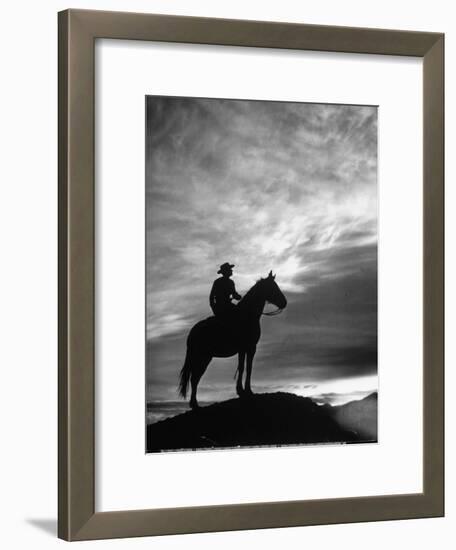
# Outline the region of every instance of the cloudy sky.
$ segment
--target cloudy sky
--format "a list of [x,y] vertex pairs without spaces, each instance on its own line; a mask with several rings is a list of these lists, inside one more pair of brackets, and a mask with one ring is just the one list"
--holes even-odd
[[[186,336],[193,323],[211,314],[208,296],[219,265],[226,261],[236,264],[233,278],[241,295],[271,269],[277,274],[276,280],[288,300],[288,308],[279,316],[262,318],[263,333],[254,362],[253,391],[292,391],[301,395],[311,395],[321,402],[339,403],[362,397],[377,387],[377,111],[376,107],[148,96],[146,103],[147,318],[147,401],[155,403],[176,402],[178,373],[184,361]],[[233,378],[237,358],[213,360],[199,386],[199,397],[201,401],[225,399],[235,395]]]

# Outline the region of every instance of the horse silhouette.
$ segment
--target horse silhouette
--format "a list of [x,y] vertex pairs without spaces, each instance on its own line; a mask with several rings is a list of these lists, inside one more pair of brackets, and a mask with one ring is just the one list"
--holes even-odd
[[[191,328],[187,341],[187,349],[185,361],[180,373],[179,392],[182,397],[186,399],[189,382],[191,386],[190,408],[198,408],[197,395],[197,388],[199,382],[213,357],[230,357],[238,354],[238,364],[236,390],[239,396],[252,395],[251,378],[253,359],[256,351],[256,347],[261,335],[260,318],[262,314],[267,315],[278,313],[286,307],[287,301],[284,295],[275,281],[275,275],[270,271],[268,276],[259,280],[233,309],[233,314],[224,319],[210,317],[199,322]],[[262,313],[267,301],[279,309],[271,313]],[[245,384],[243,387],[243,378],[245,359],[247,359]]]

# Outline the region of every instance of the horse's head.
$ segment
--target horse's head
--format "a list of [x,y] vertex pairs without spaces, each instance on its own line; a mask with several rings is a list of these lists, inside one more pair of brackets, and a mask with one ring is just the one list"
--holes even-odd
[[287,305],[287,301],[284,295],[275,281],[275,274],[274,276],[271,270],[266,278],[261,280],[261,284],[264,290],[264,297],[267,302],[271,303],[281,310],[283,310]]

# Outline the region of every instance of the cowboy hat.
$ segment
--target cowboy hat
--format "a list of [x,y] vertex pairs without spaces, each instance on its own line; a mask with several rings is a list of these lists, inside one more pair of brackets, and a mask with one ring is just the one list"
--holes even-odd
[[236,266],[227,262],[223,263],[225,264],[220,265],[220,268],[217,273],[220,274],[221,274],[226,271],[231,269]]

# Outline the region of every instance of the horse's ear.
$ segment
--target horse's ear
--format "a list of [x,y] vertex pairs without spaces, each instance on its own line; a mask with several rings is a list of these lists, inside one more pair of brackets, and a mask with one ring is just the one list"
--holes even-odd
[[272,270],[271,269],[268,275],[268,278],[273,278]]
[[277,274],[274,274],[273,273],[272,277],[275,281],[276,275]]

